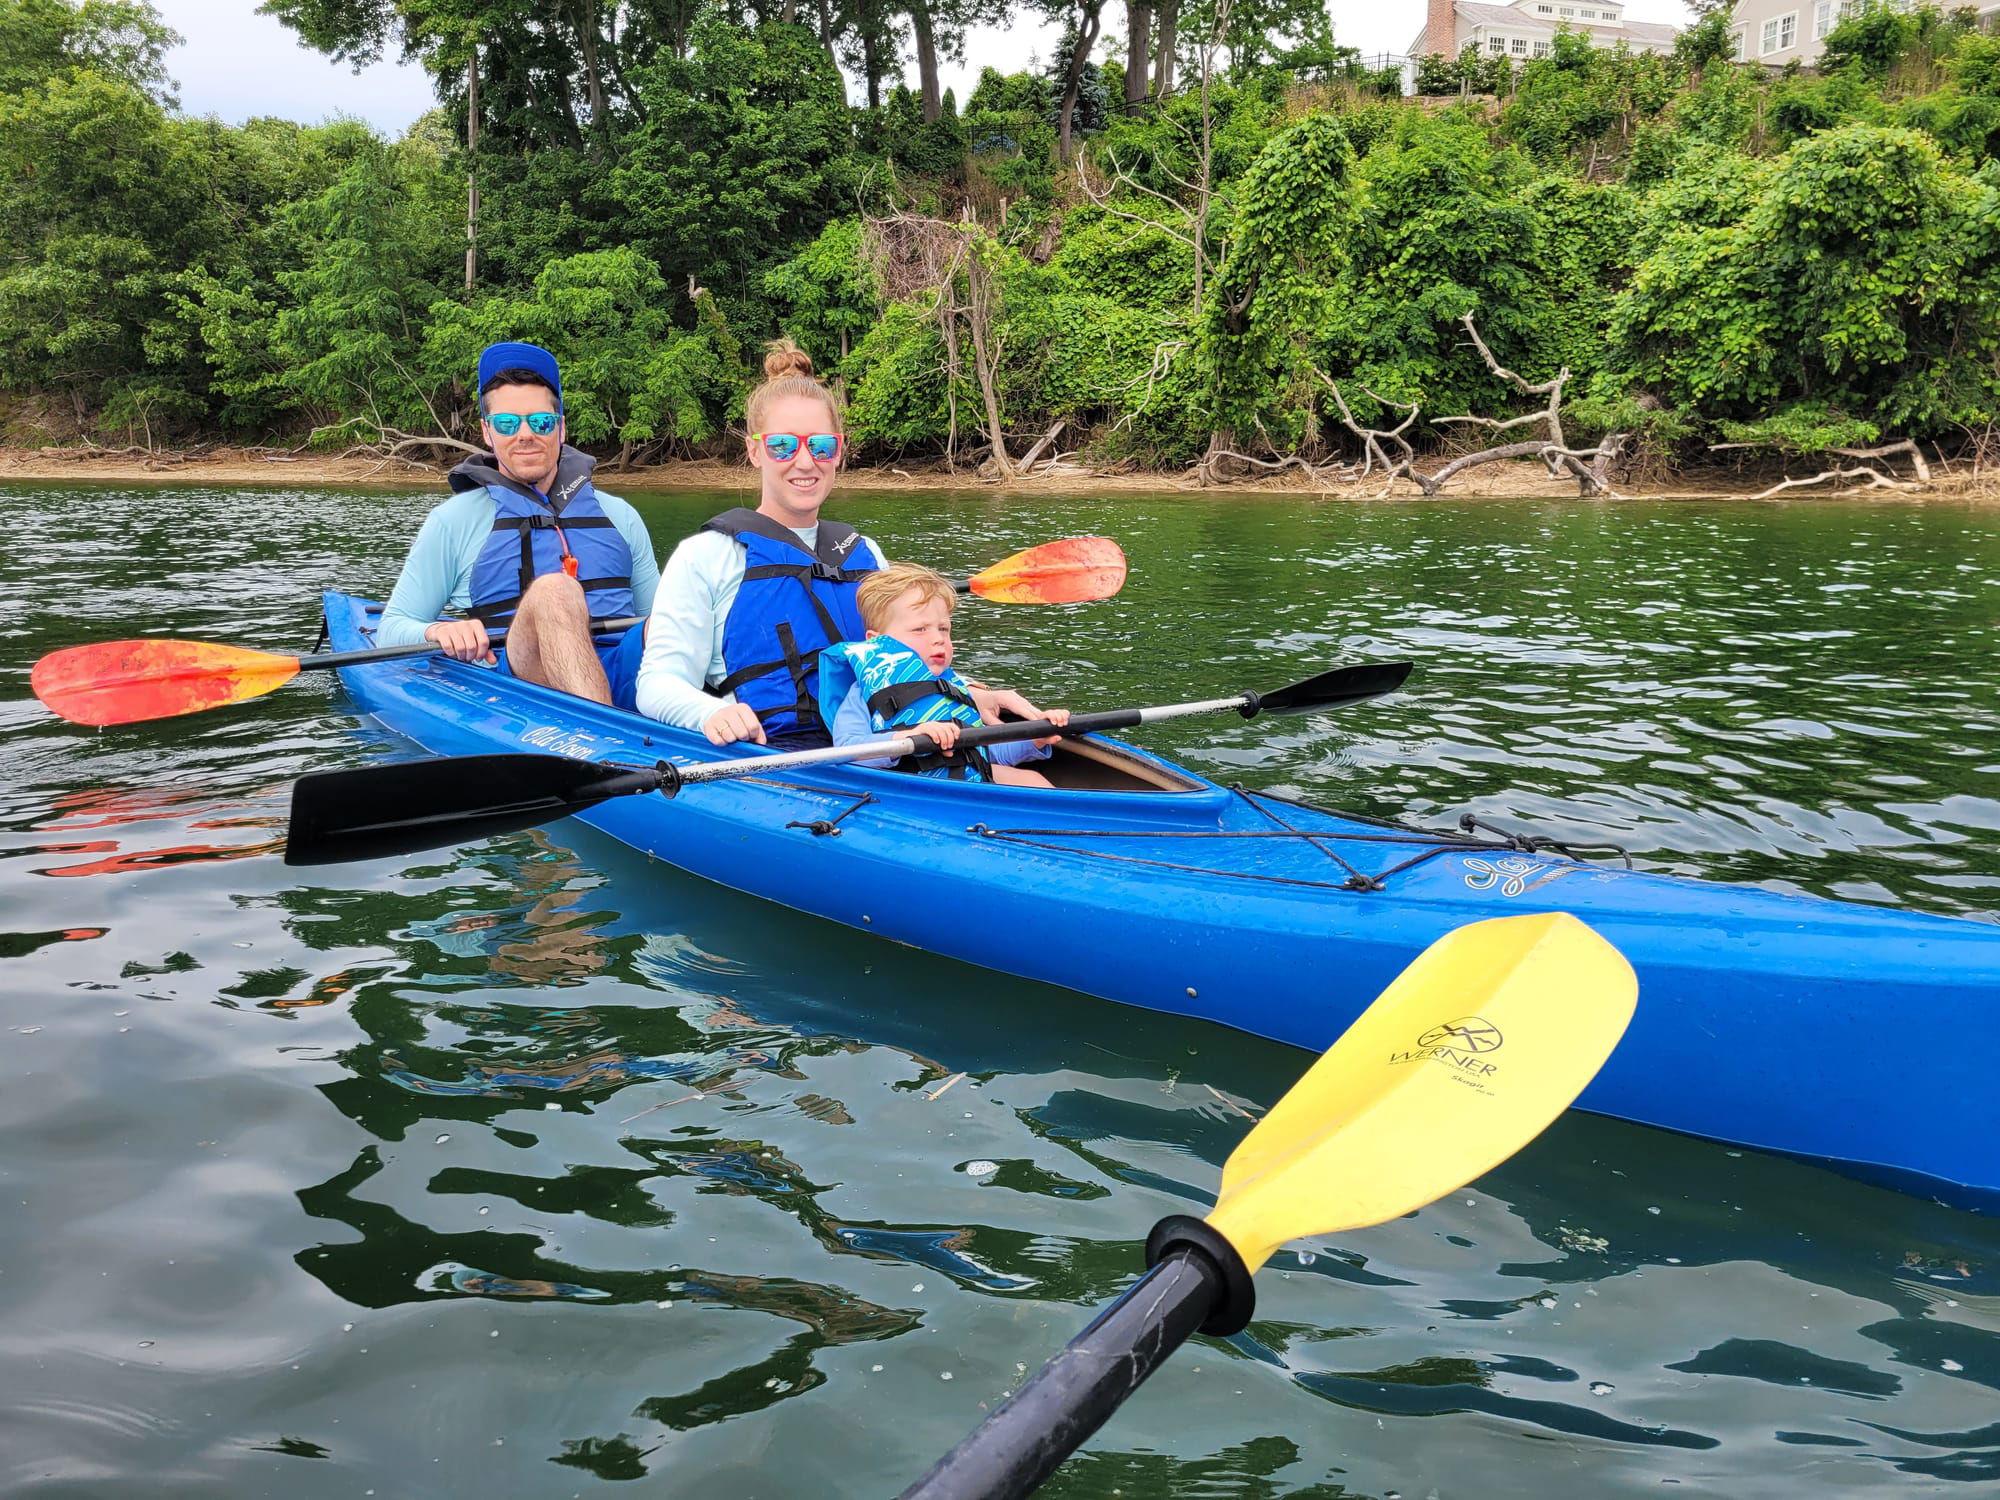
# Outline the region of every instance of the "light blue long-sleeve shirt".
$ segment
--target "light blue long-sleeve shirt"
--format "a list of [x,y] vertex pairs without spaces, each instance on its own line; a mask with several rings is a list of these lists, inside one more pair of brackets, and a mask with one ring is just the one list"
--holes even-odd
[[[735,701],[733,695],[716,696],[704,690],[708,683],[721,681],[729,674],[722,655],[724,626],[746,572],[746,549],[737,540],[720,532],[700,531],[680,542],[665,564],[653,602],[643,658],[637,675],[636,700],[640,713],[680,728],[697,731],[722,705]],[[816,546],[818,528],[793,529],[808,553]],[[879,568],[886,565],[882,551],[870,538],[858,539]]]
[[[438,621],[448,609],[463,612],[471,606],[470,581],[475,562],[490,533],[498,513],[497,504],[484,488],[462,491],[434,507],[426,516],[379,622],[376,639],[383,646],[422,643],[425,629]],[[660,573],[646,526],[629,503],[600,491],[596,497],[632,553],[631,586],[636,613],[643,615],[653,609]]]

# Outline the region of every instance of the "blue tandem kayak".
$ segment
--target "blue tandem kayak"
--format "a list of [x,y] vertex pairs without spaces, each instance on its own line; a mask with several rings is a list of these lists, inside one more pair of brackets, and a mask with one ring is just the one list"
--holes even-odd
[[[936,953],[1141,1007],[1203,1018],[1314,1051],[1325,1049],[1416,954],[1453,927],[1488,917],[1559,908],[1581,917],[1625,953],[1640,977],[1640,1006],[1622,1045],[1577,1104],[1596,1113],[1823,1162],[1851,1175],[1985,1212],[2000,1210],[2000,1117],[1989,1073],[2000,1046],[2000,928],[1983,923],[1645,873],[1514,847],[1496,838],[1410,830],[1217,784],[1121,742],[1093,737],[1061,743],[1048,771],[1058,790],[953,783],[837,764],[606,801],[581,816],[616,839],[721,885]],[[538,751],[595,762],[692,764],[754,753],[435,655],[349,667],[340,674],[361,709],[438,754]],[[369,647],[377,604],[331,591],[324,603],[333,650]],[[1469,1037],[1452,1059],[1473,1070],[1494,1038]]]

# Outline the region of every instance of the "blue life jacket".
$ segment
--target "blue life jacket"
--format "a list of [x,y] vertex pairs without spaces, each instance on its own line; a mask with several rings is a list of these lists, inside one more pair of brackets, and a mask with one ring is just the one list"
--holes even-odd
[[864,635],[855,596],[859,581],[877,569],[870,552],[859,547],[860,533],[844,523],[820,520],[814,550],[808,553],[793,530],[752,510],[739,508],[711,518],[703,527],[733,537],[745,550],[745,575],[724,623],[722,650],[725,676],[708,687],[717,694],[730,693],[755,711],[770,741],[784,736],[798,743],[831,744],[831,736],[818,708],[816,691],[820,654],[827,646]]
[[[486,455],[455,467],[450,477],[454,490],[483,487],[497,506],[493,526],[474,562],[469,583],[470,615],[492,626],[510,621],[530,583],[544,574],[567,571],[566,557],[575,559],[574,575],[583,589],[592,619],[627,618],[635,613],[631,582],[633,561],[630,548],[603,507],[590,481],[596,460],[565,445],[546,497],[501,471]],[[620,636],[596,636],[595,642],[601,652],[615,646]]]
[[[983,722],[964,679],[952,668],[934,674],[919,653],[891,637],[879,634],[867,640],[830,646],[820,657],[820,710],[829,723],[854,686],[859,685],[875,731],[884,734],[947,718],[970,726]],[[933,750],[900,759],[894,769],[959,780],[992,781],[991,759],[982,748],[947,754]]]

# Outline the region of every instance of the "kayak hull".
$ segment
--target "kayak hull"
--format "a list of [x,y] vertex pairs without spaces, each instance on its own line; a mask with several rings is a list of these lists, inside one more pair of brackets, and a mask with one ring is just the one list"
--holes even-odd
[[[1676,1131],[1825,1162],[1849,1174],[1987,1213],[2000,1210],[2000,1141],[1987,1062],[2000,1051],[2000,926],[1629,870],[1385,825],[1217,785],[1131,747],[1116,748],[1164,782],[1156,791],[1045,790],[949,782],[835,765],[607,801],[582,816],[612,837],[691,873],[780,904],[949,957],[1142,1007],[1211,1020],[1312,1051],[1324,1050],[1418,952],[1450,929],[1484,918],[1560,908],[1581,917],[1622,951],[1640,976],[1640,1006],[1621,1046],[1579,1101],[1581,1108]],[[343,669],[356,702],[390,728],[438,754],[534,751],[631,765],[738,758],[695,735],[483,669],[432,656]],[[333,649],[366,647],[374,605],[330,592],[325,604]]]

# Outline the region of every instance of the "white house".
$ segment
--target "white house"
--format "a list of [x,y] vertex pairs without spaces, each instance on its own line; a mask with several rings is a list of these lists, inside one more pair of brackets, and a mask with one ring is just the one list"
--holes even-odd
[[1549,55],[1559,25],[1588,36],[1593,44],[1607,49],[1622,43],[1635,52],[1670,52],[1679,29],[1669,24],[1626,20],[1624,0],[1516,0],[1511,4],[1489,4],[1471,0],[1429,0],[1426,25],[1410,46],[1412,58],[1435,52],[1454,58],[1469,42],[1483,55],[1506,55],[1518,61]]
[[[1808,65],[1818,62],[1826,37],[1840,20],[1861,10],[1870,0],[1738,0],[1731,15],[1736,44],[1735,59],[1779,67],[1795,61]],[[1984,23],[1991,26],[2000,14],[2000,0],[1986,0],[1977,7]],[[1873,0],[1906,11],[1916,9],[1917,0]],[[1948,0],[1941,8],[1952,9]]]

